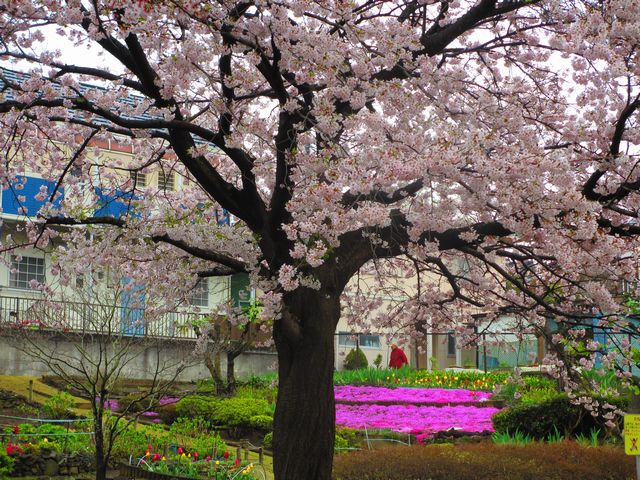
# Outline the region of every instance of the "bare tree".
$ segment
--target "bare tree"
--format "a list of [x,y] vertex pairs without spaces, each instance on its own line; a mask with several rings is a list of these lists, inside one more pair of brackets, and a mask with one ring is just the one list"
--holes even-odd
[[[32,359],[45,365],[50,372],[62,379],[64,383],[88,399],[92,415],[95,441],[96,480],[105,480],[115,441],[142,413],[152,408],[171,389],[179,375],[187,365],[184,359],[164,358],[162,354],[161,337],[145,335],[145,331],[155,322],[154,333],[161,327],[163,309],[144,306],[149,304],[141,288],[132,288],[121,281],[108,287],[102,284],[82,282],[55,299],[47,298],[32,301],[26,309],[18,314],[16,324],[6,329],[15,336],[15,347]],[[136,395],[114,409],[114,389],[124,378],[148,378],[148,384]],[[144,357],[145,371],[133,370],[135,362]]]

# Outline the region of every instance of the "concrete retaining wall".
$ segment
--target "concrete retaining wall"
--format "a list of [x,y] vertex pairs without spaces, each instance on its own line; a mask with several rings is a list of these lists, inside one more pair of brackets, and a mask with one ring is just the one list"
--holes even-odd
[[[173,340],[151,340],[141,338],[131,345],[127,364],[122,371],[120,378],[143,379],[151,379],[156,371],[156,366],[160,365],[159,372],[162,377],[169,378],[174,374],[176,365],[182,362],[186,367],[181,373],[177,380],[185,382],[211,378],[201,359],[194,356],[195,341]],[[38,356],[28,353],[34,349],[18,336],[0,336],[0,375],[39,376],[53,373]],[[65,359],[71,373],[71,367],[81,355],[80,348],[95,359],[99,351],[98,342],[86,338],[57,335],[43,332],[37,337],[31,334],[32,339],[37,338],[35,345],[44,352],[51,352],[50,357]],[[246,352],[235,360],[235,374],[238,379],[253,374],[262,374],[273,370],[277,354],[270,352]],[[223,374],[225,374],[226,364],[223,354],[222,364]]]

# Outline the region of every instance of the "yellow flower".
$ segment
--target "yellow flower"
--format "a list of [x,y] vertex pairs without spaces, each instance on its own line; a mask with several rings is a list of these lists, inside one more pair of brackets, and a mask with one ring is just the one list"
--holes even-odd
[[166,461],[166,457],[164,456],[162,456],[161,460],[164,461]]
[[182,458],[186,457],[185,453],[182,453],[181,456]]
[[44,443],[48,443],[48,438],[45,437],[43,440]]
[[215,465],[218,466],[220,465],[220,461],[216,460]]
[[191,453],[190,453],[186,456],[189,458],[191,458]]

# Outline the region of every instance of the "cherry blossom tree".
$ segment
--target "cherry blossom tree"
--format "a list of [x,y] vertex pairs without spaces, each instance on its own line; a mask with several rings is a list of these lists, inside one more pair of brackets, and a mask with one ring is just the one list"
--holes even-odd
[[[634,356],[630,341],[606,353],[599,342],[586,342],[578,336],[594,324],[609,336],[637,332],[609,287],[614,282],[635,280],[640,180],[637,171],[638,48],[640,5],[624,0],[483,0],[223,1],[206,3],[183,0],[11,1],[1,3],[0,34],[4,64],[27,74],[3,71],[0,109],[3,185],[20,199],[24,172],[37,172],[52,183],[37,194],[46,203],[26,225],[29,241],[40,248],[90,227],[97,234],[78,254],[83,259],[108,255],[131,259],[131,274],[178,286],[195,278],[246,272],[261,291],[262,316],[272,319],[279,364],[279,394],[274,422],[274,468],[277,479],[329,479],[331,470],[335,413],[332,386],[335,328],[341,312],[340,296],[362,268],[410,277],[416,282],[402,308],[379,312],[373,323],[410,326],[418,337],[431,329],[456,330],[462,335],[507,315],[526,329],[544,331],[549,318],[567,327],[557,352],[547,359],[570,388],[575,381],[560,347],[584,346],[586,367],[597,361],[615,368]],[[183,178],[180,192],[138,188],[139,175],[156,169]],[[106,140],[130,144],[133,156],[127,162],[93,152],[92,146]],[[124,207],[114,216],[95,206],[116,196]],[[352,304],[370,310],[376,302],[359,296]],[[220,226],[222,208],[239,221]],[[65,38],[68,46],[58,51],[52,38]],[[3,248],[13,249],[20,241],[8,238]]]
[[[252,348],[268,347],[271,343],[265,333],[261,334],[265,329],[268,333],[268,326],[259,321],[260,307],[258,303],[254,301],[247,306],[240,308],[229,305],[225,315],[213,316],[204,316],[191,323],[198,340],[195,351],[203,361],[211,376],[217,395],[233,395],[236,390],[235,361],[241,354]],[[226,383],[222,376],[221,361],[223,353],[226,361]]]

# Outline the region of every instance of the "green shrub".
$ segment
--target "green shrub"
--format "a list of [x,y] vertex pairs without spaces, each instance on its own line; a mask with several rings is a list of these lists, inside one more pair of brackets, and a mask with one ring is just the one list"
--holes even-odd
[[269,431],[273,429],[273,417],[268,415],[257,415],[249,418],[249,424],[254,428],[259,429],[265,431]]
[[529,404],[533,404],[550,399],[563,394],[557,390],[556,382],[546,376],[538,375],[523,375],[522,380],[522,385],[508,381],[500,386],[500,392],[492,398],[495,400],[502,401],[509,405],[514,405],[522,403]]
[[335,435],[334,452],[337,453],[343,453],[348,452],[349,448],[349,444],[348,444],[347,440],[338,434]]
[[[40,435],[39,437],[35,437],[38,441],[38,445],[42,448],[58,451],[71,452],[88,452],[92,449],[91,442],[91,437],[88,435],[76,435],[74,431],[68,432],[66,427],[45,423],[35,428],[32,432]],[[21,428],[22,433],[28,433],[28,428]],[[43,442],[46,437],[47,442]],[[73,427],[77,426],[74,423]]]
[[357,435],[357,430],[349,428],[336,428],[336,437],[339,436],[347,442],[347,448],[358,448],[361,443]]
[[250,419],[256,416],[269,414],[269,405],[266,401],[261,399],[241,398],[230,398],[217,401],[213,407],[212,414],[209,418],[212,424],[233,427],[251,426]]
[[263,445],[266,449],[267,448],[271,449],[273,444],[273,432],[270,432],[266,434],[263,439]]
[[368,362],[366,356],[362,350],[358,348],[353,349],[348,353],[344,362],[344,368],[347,370],[356,370],[360,369],[367,368]]
[[183,398],[176,403],[176,415],[179,417],[186,417],[193,418],[195,417],[210,418],[212,415],[218,400],[210,396],[192,395]]
[[201,417],[190,418],[186,417],[180,417],[170,426],[169,432],[174,435],[183,435],[189,437],[196,436],[204,432],[208,432],[211,428],[210,422]]
[[520,405],[529,406],[540,404],[551,401],[558,398],[564,398],[567,396],[565,394],[554,389],[545,389],[534,389],[527,391],[521,395],[518,401]]
[[219,399],[202,396],[189,396],[180,400],[176,405],[176,412],[179,417],[186,417],[193,418],[200,417],[208,420],[214,425],[233,427],[252,427],[250,419],[253,417],[263,415],[269,415],[271,411],[270,405],[266,400],[257,398],[240,398],[236,397],[224,399]]
[[126,460],[131,455],[140,457],[144,455],[144,451],[148,443],[151,443],[151,438],[142,430],[135,430],[132,424],[120,433],[114,442],[111,454],[113,459]]
[[208,455],[213,455],[214,449],[219,456],[219,452],[229,451],[229,446],[223,441],[218,433],[210,432],[212,433],[204,433],[196,436],[185,444],[190,452],[197,451],[201,459],[204,458]]
[[210,432],[211,426],[210,422],[200,417],[192,418],[179,417],[171,426],[169,430],[169,436],[173,441],[178,443],[187,448],[189,452],[197,452],[200,457],[204,458],[208,455],[212,455],[214,448],[219,452],[229,448],[221,439],[218,433]]
[[173,424],[177,418],[176,403],[169,403],[171,404],[162,405],[157,407],[156,411],[164,424],[169,425]]
[[360,445],[359,441],[356,434],[356,430],[347,428],[336,428],[334,450],[337,453],[344,453],[354,449],[358,449]]
[[625,455],[623,449],[610,447],[584,448],[573,442],[564,441],[559,443],[537,443],[526,445],[497,445],[487,442],[449,446],[384,447],[336,456],[334,460],[333,479],[338,480],[402,480],[419,479],[442,480],[516,480],[568,480],[581,479],[616,480],[634,478],[635,468],[634,459]]
[[[554,435],[556,430],[565,435],[588,435],[592,429],[603,428],[604,420],[593,417],[581,406],[572,404],[567,396],[563,394],[558,394],[537,403],[516,404],[495,414],[492,419],[495,431],[502,433],[518,431],[524,435],[528,435],[541,440]],[[618,399],[618,405],[622,406]],[[610,403],[615,401],[609,399]]]
[[72,396],[65,392],[57,392],[47,399],[45,401],[42,407],[42,412],[46,417],[54,419],[59,419],[72,418],[74,415],[71,409],[75,407],[75,402]]
[[378,354],[374,360],[374,366],[377,368],[375,369],[380,369],[382,364],[383,360],[382,354]]
[[8,455],[3,449],[0,449],[0,480],[4,480],[12,477],[8,476],[12,473],[13,469],[14,459]]

